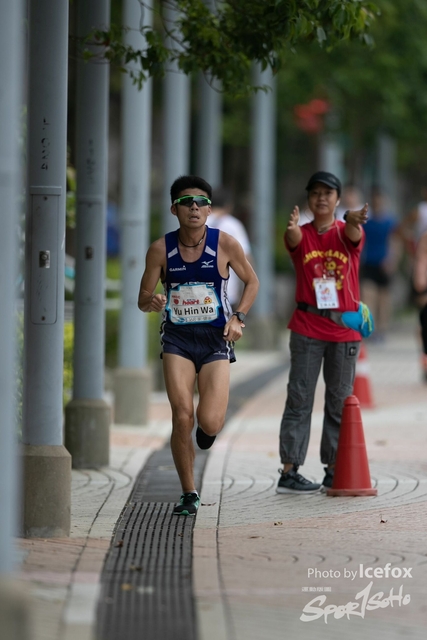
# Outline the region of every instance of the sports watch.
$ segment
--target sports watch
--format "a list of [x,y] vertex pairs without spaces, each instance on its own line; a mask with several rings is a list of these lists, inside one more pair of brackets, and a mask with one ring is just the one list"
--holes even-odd
[[236,316],[240,322],[244,322],[246,317],[246,314],[242,312],[238,311],[237,311],[232,314],[232,315]]

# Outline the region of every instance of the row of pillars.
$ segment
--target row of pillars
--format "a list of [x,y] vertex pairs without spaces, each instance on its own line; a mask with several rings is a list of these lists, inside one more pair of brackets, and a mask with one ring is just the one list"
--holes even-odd
[[[18,531],[26,536],[68,536],[70,531],[71,467],[97,467],[109,464],[110,408],[103,399],[104,349],[105,217],[107,190],[109,68],[106,63],[78,61],[76,149],[77,191],[74,381],[73,398],[66,408],[64,429],[62,408],[67,110],[68,0],[29,0],[28,87],[28,148],[24,335],[25,345],[22,456],[17,458],[15,406],[15,291],[17,271],[16,232],[19,218],[20,168],[18,140],[22,99],[24,0],[0,0],[0,195],[2,230],[0,237],[0,355],[0,507],[0,618],[5,621],[8,639],[27,638],[27,616],[18,612],[21,600],[14,600],[14,589],[4,585],[14,568],[13,537]],[[122,198],[120,210],[122,261],[122,309],[120,321],[119,368],[116,374],[115,422],[145,424],[150,383],[147,358],[147,317],[137,309],[137,296],[149,238],[151,117],[152,85],[149,79],[139,93],[128,76],[124,76],[122,99]],[[254,84],[271,86],[273,91],[254,95],[252,120],[253,252],[261,288],[251,316],[257,335],[270,335],[274,279],[273,258],[275,169],[275,94],[272,73],[255,68]],[[175,221],[170,212],[169,187],[176,177],[189,171],[190,80],[176,69],[167,75],[164,87],[164,233],[172,229]],[[201,104],[198,126],[197,172],[215,187],[221,184],[221,93],[212,89],[203,77],[198,88]],[[109,27],[110,0],[77,1],[77,37],[83,37],[95,27]],[[145,45],[139,28],[152,24],[148,1],[125,0],[123,23],[132,27],[124,37],[137,50]],[[324,168],[334,171],[337,151],[330,145]],[[171,26],[177,17],[169,7],[165,16]],[[92,44],[93,54],[102,56],[102,50]]]
[[[103,398],[104,346],[105,221],[107,186],[108,93],[109,71],[107,63],[78,61],[77,77],[77,123],[76,146],[77,193],[74,379],[73,398],[66,408],[64,429],[62,408],[67,115],[68,0],[30,0],[28,4],[28,115],[25,296],[24,317],[24,388],[21,468],[16,467],[16,428],[14,395],[15,339],[16,234],[19,216],[19,195],[21,188],[19,153],[19,116],[22,102],[24,2],[2,0],[1,42],[0,151],[0,200],[2,208],[0,312],[2,366],[0,372],[1,439],[0,458],[0,493],[2,512],[0,523],[0,577],[13,571],[12,538],[18,532],[29,537],[69,536],[70,528],[71,467],[97,467],[109,464],[110,408]],[[151,106],[151,80],[139,92],[127,76],[123,85],[123,148],[121,226],[122,250],[122,308],[120,328],[120,367],[117,373],[116,421],[146,423],[149,381],[147,373],[147,317],[137,309],[137,295],[149,238],[149,209]],[[261,318],[271,306],[274,170],[274,93],[259,93],[254,99],[254,141],[253,148],[255,257],[262,290],[253,316]],[[176,176],[188,172],[189,122],[189,79],[180,73],[169,73],[165,82],[164,130],[165,140],[165,194]],[[201,79],[202,112],[199,126],[204,152],[198,157],[199,173],[217,187],[221,179],[221,95]],[[82,38],[95,27],[108,28],[110,12],[109,0],[77,1],[77,35]],[[140,0],[125,0],[124,23],[133,27],[126,34],[127,41],[137,49],[144,45],[140,27],[151,23],[151,13]],[[125,407],[138,405],[136,419],[117,419],[121,397]],[[272,84],[271,75],[257,71],[256,84]],[[168,232],[170,201],[165,195],[164,231]],[[103,54],[95,44],[91,46],[95,55]],[[24,505],[18,517],[18,504]]]

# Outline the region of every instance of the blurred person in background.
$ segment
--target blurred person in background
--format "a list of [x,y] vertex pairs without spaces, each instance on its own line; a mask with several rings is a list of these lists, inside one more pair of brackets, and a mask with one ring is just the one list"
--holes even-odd
[[366,239],[361,261],[361,292],[364,303],[368,305],[374,317],[375,329],[372,340],[383,343],[389,324],[391,309],[391,286],[393,274],[395,273],[400,255],[398,238],[396,232],[398,226],[394,216],[387,208],[385,194],[377,187],[373,187],[372,191],[369,218],[364,228]]
[[417,245],[422,236],[427,230],[427,188],[422,186],[421,193],[421,201],[406,214],[399,226],[398,232],[402,239],[407,253],[411,260],[411,268],[417,248]]
[[[215,190],[212,206],[212,212],[209,218],[209,226],[221,230],[235,238],[241,245],[248,261],[253,265],[250,242],[245,227],[241,221],[232,215],[232,201],[231,194],[228,189],[222,187]],[[230,274],[227,291],[227,297],[234,310],[240,300],[242,288],[242,283],[233,270],[230,268],[229,272]]]
[[361,191],[358,187],[353,184],[346,184],[343,188],[340,203],[337,207],[335,214],[336,219],[342,221],[344,220],[344,216],[347,210],[360,210],[364,206],[364,202],[363,195]]
[[427,383],[427,231],[421,237],[418,243],[415,255],[413,275],[413,285],[415,302],[419,309],[419,318],[421,331],[421,335],[423,351],[421,357],[421,367],[423,379]]

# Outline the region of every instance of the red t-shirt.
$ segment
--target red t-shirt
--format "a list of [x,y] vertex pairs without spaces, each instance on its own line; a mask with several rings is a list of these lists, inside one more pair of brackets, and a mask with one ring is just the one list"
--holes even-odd
[[[360,299],[359,282],[359,269],[360,257],[365,237],[362,229],[362,240],[356,246],[347,238],[344,231],[345,223],[336,220],[334,226],[326,232],[319,234],[311,222],[301,226],[302,238],[300,243],[294,250],[290,250],[285,240],[285,245],[289,252],[296,271],[296,302],[304,302],[317,308],[316,297],[313,282],[315,278],[320,278],[324,276],[335,278],[339,304],[337,311],[357,311]],[[293,314],[289,323],[288,328],[297,333],[316,339],[334,342],[361,341],[361,333],[340,326],[330,319],[322,317],[312,313],[296,309]]]

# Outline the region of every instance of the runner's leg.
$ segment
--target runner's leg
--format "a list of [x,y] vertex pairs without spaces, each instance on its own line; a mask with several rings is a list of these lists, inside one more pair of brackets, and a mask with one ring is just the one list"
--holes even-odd
[[174,461],[182,486],[183,493],[195,491],[194,478],[194,461],[195,453],[192,438],[192,432],[194,425],[194,406],[193,401],[196,375],[195,364],[190,360],[174,354],[163,353],[163,368],[166,388],[172,411],[172,423],[171,448]]
[[198,424],[206,434],[212,436],[216,435],[220,432],[224,425],[229,396],[230,364],[228,360],[216,360],[202,366],[198,376],[199,403],[197,409],[197,416]]

